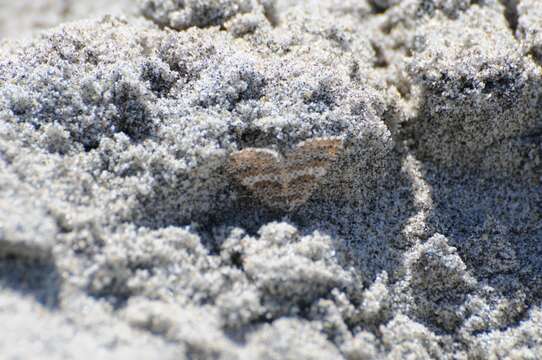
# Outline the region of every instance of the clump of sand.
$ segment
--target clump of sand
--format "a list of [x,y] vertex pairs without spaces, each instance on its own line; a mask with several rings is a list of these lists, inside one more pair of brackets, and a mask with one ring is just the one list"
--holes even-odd
[[[438,1],[404,0],[330,1],[145,0],[137,7],[124,3],[126,18],[106,17],[60,25],[24,43],[3,42],[0,60],[0,316],[12,335],[0,339],[6,357],[77,357],[162,356],[166,358],[364,359],[489,358],[535,358],[542,349],[539,319],[542,294],[542,75],[540,51],[541,23],[536,19],[537,1]],[[271,209],[236,181],[226,169],[230,153],[250,146],[286,153],[305,138],[341,136],[345,147],[307,202],[289,213]]]

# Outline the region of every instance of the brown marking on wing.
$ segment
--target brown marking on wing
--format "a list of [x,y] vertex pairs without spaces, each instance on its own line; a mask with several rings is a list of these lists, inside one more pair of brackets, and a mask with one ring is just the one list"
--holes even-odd
[[256,194],[261,195],[265,197],[277,197],[282,195],[283,191],[283,187],[281,183],[273,181],[262,180],[254,183],[254,184],[247,187]]
[[280,209],[284,209],[287,204],[287,201],[284,196],[285,195],[284,188],[283,184],[278,182],[270,181],[260,181],[255,183],[253,187],[250,187],[250,189],[257,198],[264,203],[270,207]]
[[327,139],[323,138],[317,138],[313,139],[310,139],[300,143],[296,147],[287,157],[287,162],[291,167],[300,168],[301,164],[306,164],[306,167],[320,167],[327,168],[330,164],[336,160],[343,146],[343,141],[339,138],[331,138]]
[[286,186],[285,196],[290,204],[295,204],[300,205],[304,203],[310,197],[317,186],[319,177],[312,175],[302,175],[294,178],[290,180]]
[[235,152],[230,155],[229,167],[230,171],[234,174],[237,179],[241,180],[245,178],[260,175],[279,173],[281,169],[281,158],[279,154],[270,150],[259,149],[255,148],[247,148],[242,150]]
[[318,154],[325,154],[323,155],[336,158],[342,149],[343,147],[343,140],[338,137],[332,137],[328,138],[317,138],[309,139],[305,141],[299,143],[296,147],[295,152],[301,151],[304,153],[317,155]]

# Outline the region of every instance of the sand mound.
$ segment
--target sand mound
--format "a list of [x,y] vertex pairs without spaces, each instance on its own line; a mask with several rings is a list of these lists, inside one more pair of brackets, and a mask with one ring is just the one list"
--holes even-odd
[[[121,3],[127,18],[105,17],[68,23],[41,33],[26,42],[3,42],[0,57],[0,317],[9,331],[0,344],[5,357],[90,358],[144,357],[220,359],[324,359],[535,358],[542,350],[540,317],[542,293],[542,29],[536,1],[407,0],[327,1],[245,0],[143,0],[139,7]],[[267,179],[274,192],[287,191],[272,179],[291,176],[290,188],[307,196],[296,207],[270,207],[272,192],[252,191],[234,171],[245,171],[251,182]],[[324,147],[302,147],[307,139],[340,139],[336,160]],[[247,169],[231,167],[231,157],[248,148]]]

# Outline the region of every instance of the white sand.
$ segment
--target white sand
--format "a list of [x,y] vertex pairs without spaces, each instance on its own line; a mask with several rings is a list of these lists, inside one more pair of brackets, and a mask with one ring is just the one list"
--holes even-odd
[[[332,359],[537,359],[542,351],[542,25],[538,0],[513,1],[423,0],[288,1],[284,0],[142,0],[138,7],[131,1],[84,2],[0,2],[0,84],[0,324],[0,358]],[[289,213],[270,208],[241,185],[226,169],[229,153],[248,147],[267,148],[286,154],[303,139],[332,136],[344,138],[344,149],[305,204]],[[41,33],[37,30],[80,18]],[[91,20],[108,13],[125,15],[121,18],[109,16]]]

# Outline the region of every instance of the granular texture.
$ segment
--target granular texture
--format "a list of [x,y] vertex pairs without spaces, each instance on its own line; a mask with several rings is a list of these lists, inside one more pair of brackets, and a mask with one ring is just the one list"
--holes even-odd
[[[536,359],[541,350],[542,245],[542,76],[538,1],[398,0],[327,1],[277,0],[141,0],[138,5],[122,3],[124,17],[108,16],[62,24],[17,43],[1,27],[0,55],[0,319],[8,331],[0,340],[0,358],[119,358],[130,357],[178,359]],[[294,193],[271,188],[274,180],[295,179]],[[287,162],[248,166],[263,153]],[[114,12],[120,2],[113,3],[90,14]],[[253,185],[267,182],[270,191],[256,191]],[[66,14],[50,24],[80,16]],[[47,8],[56,14],[57,1]]]

